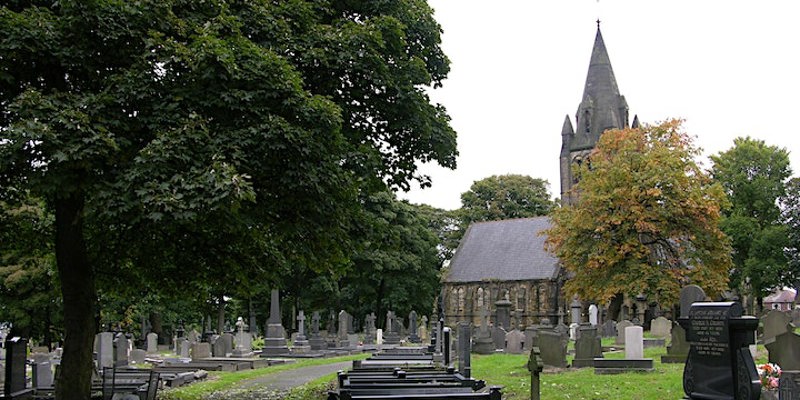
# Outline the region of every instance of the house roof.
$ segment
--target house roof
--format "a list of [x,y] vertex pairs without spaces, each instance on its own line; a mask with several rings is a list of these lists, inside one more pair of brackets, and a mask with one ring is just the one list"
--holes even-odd
[[518,280],[536,280],[556,278],[560,269],[558,259],[544,249],[545,236],[539,234],[552,226],[549,217],[529,218],[472,223],[464,236],[450,264],[450,270],[444,282],[477,282],[491,280],[513,281]]
[[785,289],[783,290],[778,290],[763,299],[763,303],[790,303],[794,301],[795,295],[795,291],[791,289]]

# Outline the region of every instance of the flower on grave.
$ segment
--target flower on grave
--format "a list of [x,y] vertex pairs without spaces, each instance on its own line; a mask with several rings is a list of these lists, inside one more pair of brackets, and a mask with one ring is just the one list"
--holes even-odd
[[772,390],[777,389],[779,385],[779,379],[782,371],[780,367],[776,364],[770,363],[766,363],[758,366],[757,368],[763,389]]

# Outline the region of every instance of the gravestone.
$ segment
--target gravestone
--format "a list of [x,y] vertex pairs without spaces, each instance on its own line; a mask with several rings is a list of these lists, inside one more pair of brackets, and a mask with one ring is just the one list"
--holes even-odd
[[340,310],[340,312],[338,315],[338,342],[337,347],[342,348],[349,348],[350,344],[348,335],[347,330],[348,329],[349,317],[348,313],[344,310]]
[[[492,334],[489,325],[489,314],[488,305],[481,310],[481,324],[477,331],[473,351],[478,354],[491,354],[494,352],[495,348],[494,342],[492,338]],[[437,339],[436,345],[439,345]]]
[[579,330],[580,324],[576,323],[571,323],[569,327],[569,339],[574,341],[578,339],[579,335]]
[[[237,328],[237,332],[235,338],[235,347],[232,351],[232,357],[249,357],[253,355],[252,346],[252,335],[244,330],[245,324],[242,317],[238,317],[236,324]],[[285,339],[283,342],[285,347]]]
[[146,340],[146,352],[152,354],[158,353],[158,334],[152,332],[148,334],[147,333]]
[[660,316],[651,321],[650,334],[655,337],[662,338],[671,337],[671,332],[672,322],[664,317]]
[[298,333],[293,343],[292,353],[302,354],[307,353],[311,350],[309,343],[305,335],[305,319],[304,311],[300,310],[297,317],[298,325]]
[[49,388],[53,386],[53,380],[52,365],[49,354],[43,353],[33,354],[31,366],[32,372],[32,386],[38,389],[45,388]]
[[379,328],[380,329],[376,329],[376,344],[380,346],[381,345],[384,343],[383,334],[383,330]]
[[598,308],[595,304],[591,304],[589,307],[589,323],[594,326],[598,326]]
[[285,354],[289,353],[288,347],[286,343],[286,333],[281,321],[280,302],[279,293],[278,289],[271,289],[270,314],[268,320],[267,331],[261,355],[263,357]]
[[525,334],[518,330],[514,329],[506,334],[505,340],[506,344],[505,351],[511,354],[521,354],[523,351],[523,347],[525,340]]
[[607,320],[599,327],[601,337],[616,337],[617,335],[616,327],[617,323],[613,320]]
[[543,363],[547,366],[559,368],[567,368],[567,348],[568,340],[567,336],[554,330],[542,329],[537,330],[537,336],[533,343],[533,347],[539,347]]
[[[686,331],[676,320],[672,324],[670,344],[667,348],[667,354],[661,357],[662,363],[685,363],[687,357],[689,352],[690,346],[686,338]],[[688,318],[692,303],[706,300],[705,292],[698,286],[694,285],[689,285],[681,289],[680,296],[680,305],[679,316],[682,318]]]
[[420,343],[421,341],[418,331],[417,320],[417,316],[416,312],[412,310],[409,315],[409,330],[408,341],[412,343]]
[[470,358],[471,348],[471,328],[469,323],[464,322],[460,322],[457,327],[458,331],[458,338],[457,349],[459,361],[459,371],[464,377],[469,378],[471,375],[471,362]]
[[787,324],[784,332],[780,333],[776,330],[777,335],[767,340],[765,339],[764,344],[769,353],[769,361],[778,365],[785,370],[789,370],[800,371],[800,335],[794,332],[794,324]]
[[215,344],[219,343],[221,347],[217,348],[222,352],[218,355],[215,351],[215,357],[226,357],[233,352],[234,348],[234,337],[231,333],[225,332],[218,338]]
[[311,336],[309,340],[309,345],[311,349],[316,351],[323,350],[327,348],[327,344],[324,338],[321,337],[320,332],[320,316],[318,311],[314,311],[312,315],[311,324]]
[[800,371],[791,371],[783,370],[779,379],[778,398],[781,400],[800,400]]
[[590,324],[587,323],[580,326],[580,332],[578,340],[575,343],[575,357],[573,360],[572,367],[577,368],[590,367],[594,366],[594,358],[603,358],[602,351],[601,339],[599,335],[597,335],[597,329]]
[[114,350],[114,365],[119,367],[120,366],[128,366],[128,360],[129,340],[122,333],[118,333],[116,337],[113,342]]
[[765,343],[772,342],[775,337],[790,330],[791,318],[786,312],[775,310],[771,310],[761,319],[763,326],[763,330],[762,341]]
[[396,314],[392,311],[387,311],[386,328],[384,332],[383,343],[389,345],[396,345],[400,343],[400,338],[399,325],[396,319]]
[[364,344],[375,344],[376,325],[375,325],[376,317],[374,313],[371,313],[365,317],[364,340]]
[[428,328],[428,317],[423,315],[421,319],[421,323],[418,329],[419,333],[419,336],[422,343],[429,343],[430,337],[429,339]]
[[625,345],[625,328],[635,325],[630,321],[624,320],[616,324],[616,330],[617,334],[615,344],[620,345]]
[[193,329],[188,333],[187,338],[191,344],[195,343],[200,341],[200,333],[195,329]]
[[748,346],[754,343],[756,329],[759,321],[754,317],[743,317],[741,304],[734,302],[694,302],[691,307],[687,318],[680,318],[679,323],[686,329],[686,336],[691,346],[684,369],[683,382],[684,393],[691,398],[758,400],[761,394],[761,386],[758,374]]
[[510,329],[510,309],[512,305],[511,301],[506,297],[495,302],[496,312],[496,321],[495,326]]
[[643,328],[639,326],[632,326],[625,328],[625,359],[640,359],[644,358],[643,348],[644,350],[643,341]]
[[192,344],[191,345],[191,356],[192,360],[199,360],[206,359],[211,357],[211,344],[204,342],[197,342]]
[[5,353],[4,391],[8,394],[21,391],[26,388],[26,370],[27,348],[27,339],[19,337],[8,338],[4,343]]
[[494,349],[498,349],[501,350],[505,348],[505,340],[507,332],[503,327],[496,326],[492,328],[492,335],[491,335],[494,347]]
[[101,369],[105,367],[114,367],[114,352],[113,339],[114,341],[113,333],[109,332],[101,332],[96,335],[95,340],[97,351],[97,360],[98,368]]
[[141,349],[132,349],[129,356],[129,361],[133,364],[142,364],[145,362],[146,358],[146,351]]
[[580,325],[581,321],[582,303],[578,300],[576,296],[570,304],[570,324],[576,324]]
[[182,358],[189,358],[190,354],[190,343],[186,338],[182,338],[177,341],[178,349],[178,356]]
[[529,358],[527,365],[527,370],[531,373],[530,396],[530,400],[540,400],[540,373],[542,372],[545,365],[540,355],[540,349],[535,346],[531,348]]

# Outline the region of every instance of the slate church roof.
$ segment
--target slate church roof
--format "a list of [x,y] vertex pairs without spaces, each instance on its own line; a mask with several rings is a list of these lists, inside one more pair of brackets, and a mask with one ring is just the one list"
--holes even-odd
[[559,260],[544,249],[545,236],[538,234],[542,231],[551,228],[551,223],[548,217],[531,218],[473,223],[466,232],[450,264],[450,271],[444,282],[477,282],[489,280],[509,281],[555,279],[559,272]]

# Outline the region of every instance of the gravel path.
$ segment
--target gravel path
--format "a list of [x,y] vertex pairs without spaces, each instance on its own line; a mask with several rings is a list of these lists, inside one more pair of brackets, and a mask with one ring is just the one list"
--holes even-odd
[[322,376],[342,370],[349,369],[352,365],[352,361],[331,364],[311,366],[272,374],[239,382],[236,387],[238,389],[265,389],[273,391],[284,391],[307,383]]

